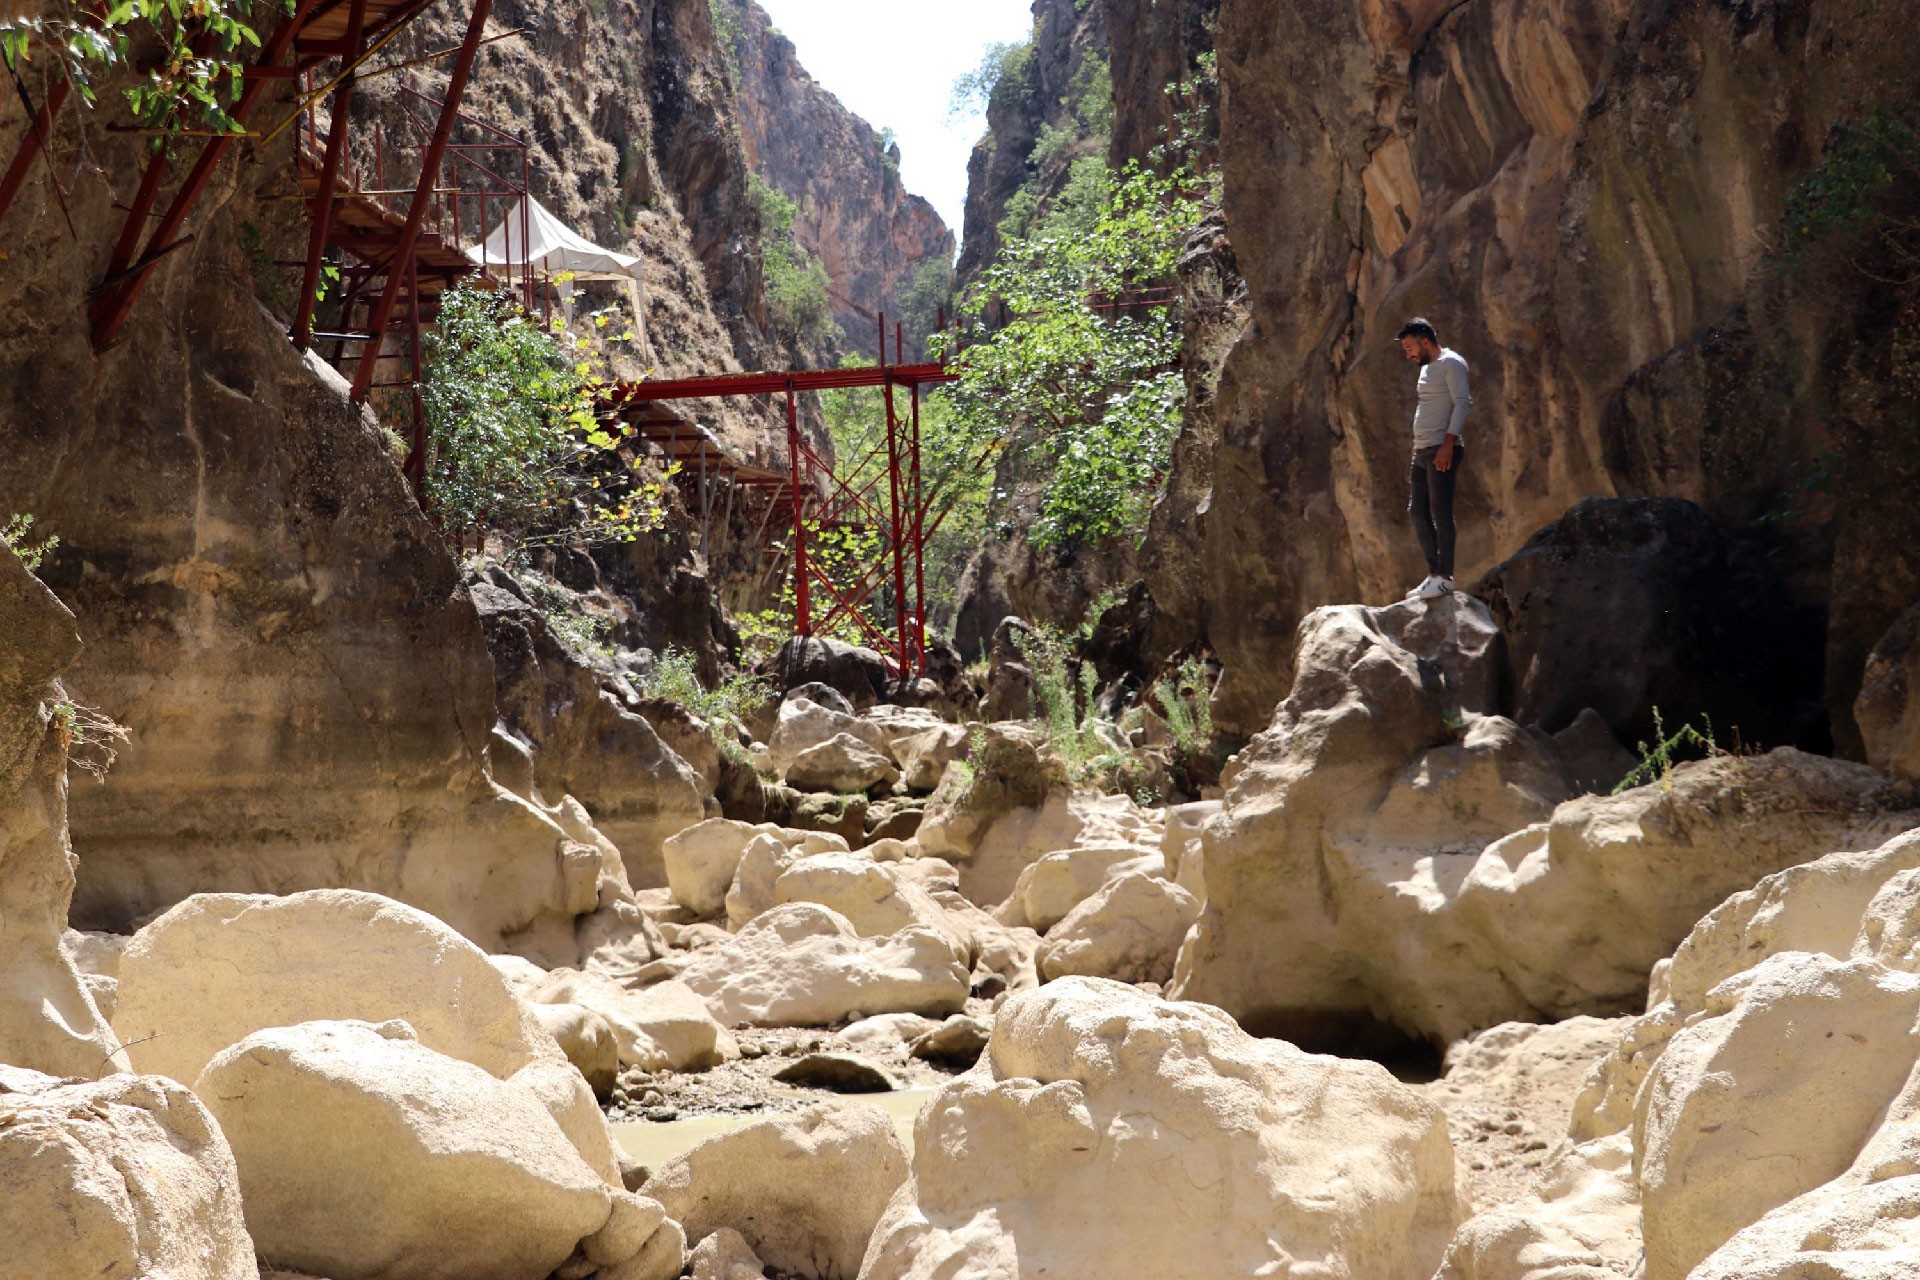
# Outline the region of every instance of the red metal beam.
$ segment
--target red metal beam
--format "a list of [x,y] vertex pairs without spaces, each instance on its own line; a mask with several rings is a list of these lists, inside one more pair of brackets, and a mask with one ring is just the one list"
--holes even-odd
[[[465,89],[473,68],[492,0],[475,0],[469,26],[451,77],[438,124],[422,160],[421,173],[393,259],[387,282],[372,316],[368,331],[378,336],[385,333],[416,246]],[[369,344],[361,354],[352,389],[352,398],[356,403],[365,401],[380,354],[380,343]]]
[[[293,330],[293,342],[303,352],[311,346],[312,322],[323,258],[329,236],[335,202],[335,190],[345,149],[351,107],[357,75],[350,69],[335,91],[327,144],[318,186],[310,217],[310,236]],[[348,23],[349,58],[358,58],[363,37],[366,0],[352,0]]]
[[959,377],[941,364],[930,363],[913,365],[869,366],[838,369],[728,374],[678,379],[619,383],[609,396],[615,406],[678,399],[694,399],[753,394],[829,390],[865,387],[925,385],[953,382]]
[[33,162],[49,138],[53,120],[71,91],[71,82],[62,78],[48,89],[46,98],[39,108],[17,153],[0,180],[0,219],[4,216],[22,185]]
[[[229,135],[210,140],[147,241],[147,250],[136,263],[121,261],[107,271],[110,278],[125,272],[117,284],[102,291],[89,308],[94,350],[103,352],[116,337],[159,254],[155,249],[173,243],[181,226],[232,139]],[[273,66],[279,61],[311,11],[317,0],[300,0],[295,10],[278,26],[255,61],[259,67]],[[235,121],[243,124],[271,81],[264,79],[247,80],[230,114]],[[123,243],[137,240],[139,227],[145,223],[145,209],[136,216],[130,213]],[[163,157],[155,157],[154,167],[163,167]]]
[[789,446],[790,481],[794,514],[794,541],[796,600],[796,634],[802,637],[811,636],[811,622],[809,614],[809,592],[804,519],[804,496],[800,484],[800,440],[794,384],[790,380],[786,387],[786,400]]

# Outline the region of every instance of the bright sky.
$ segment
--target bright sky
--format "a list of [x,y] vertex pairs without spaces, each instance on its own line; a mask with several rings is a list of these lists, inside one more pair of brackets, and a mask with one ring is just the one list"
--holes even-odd
[[877,129],[891,126],[900,142],[902,177],[908,189],[929,199],[958,237],[961,230],[966,188],[966,165],[973,145],[985,128],[982,115],[949,120],[948,110],[954,78],[978,66],[987,45],[1026,37],[1032,24],[1031,0],[759,0],[777,28],[795,44],[801,63],[818,82]]

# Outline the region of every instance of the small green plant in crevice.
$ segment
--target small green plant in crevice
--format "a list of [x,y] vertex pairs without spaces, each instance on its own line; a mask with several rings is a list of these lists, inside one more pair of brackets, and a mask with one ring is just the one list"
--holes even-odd
[[1716,744],[1710,719],[1703,715],[1701,719],[1705,729],[1684,723],[1670,735],[1666,732],[1661,711],[1656,706],[1652,711],[1655,730],[1653,743],[1642,741],[1637,744],[1640,763],[1613,788],[1614,795],[1657,781],[1664,790],[1670,790],[1673,770],[1690,751],[1697,751],[1708,757],[1729,756],[1733,754]]
[[1213,750],[1214,727],[1211,718],[1210,685],[1206,663],[1198,657],[1188,657],[1178,667],[1171,682],[1163,680],[1155,686],[1154,693],[1176,750],[1187,761],[1197,760]]
[[759,216],[761,228],[762,271],[768,307],[776,328],[789,344],[816,344],[841,333],[832,313],[828,291],[829,279],[823,263],[798,244],[793,228],[799,210],[793,199],[755,174],[748,173],[749,195]]
[[[710,688],[700,679],[696,655],[670,646],[657,657],[652,667],[639,681],[641,691],[645,696],[675,703],[712,724],[727,720],[742,721],[756,707],[774,696],[772,683],[762,677],[740,674],[726,677]],[[716,739],[724,746],[729,737],[717,734]]]
[[523,570],[517,577],[529,600],[541,614],[550,628],[568,649],[584,657],[612,657],[614,649],[609,639],[615,620],[589,608],[583,597],[541,574]]
[[60,541],[57,535],[50,535],[38,542],[31,541],[31,532],[35,517],[30,514],[15,514],[8,517],[0,526],[0,541],[12,550],[29,572],[37,572],[45,557],[58,547]]
[[68,754],[68,764],[79,769],[103,783],[118,757],[119,748],[131,737],[131,729],[96,709],[69,697],[52,703],[52,720],[58,727]]
[[1033,674],[1036,715],[1049,750],[1065,764],[1069,777],[1078,783],[1110,775],[1126,761],[1127,753],[1114,745],[1114,726],[1100,714],[1097,697],[1098,674],[1092,663],[1080,662],[1076,678],[1070,661],[1071,639],[1057,629],[1043,624],[1030,629],[1022,641]]

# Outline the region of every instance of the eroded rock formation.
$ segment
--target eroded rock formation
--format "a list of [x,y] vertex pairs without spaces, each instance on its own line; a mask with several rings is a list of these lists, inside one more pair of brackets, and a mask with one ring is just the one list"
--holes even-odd
[[[1204,635],[1227,664],[1215,717],[1228,732],[1253,734],[1285,687],[1275,652],[1305,608],[1338,600],[1392,597],[1418,576],[1416,548],[1403,527],[1410,377],[1392,335],[1407,317],[1426,313],[1473,365],[1476,401],[1461,489],[1463,571],[1477,573],[1583,496],[1649,493],[1689,497],[1727,528],[1763,522],[1778,531],[1777,590],[1829,606],[1826,700],[1842,750],[1860,750],[1849,710],[1867,651],[1916,594],[1914,507],[1900,498],[1920,471],[1911,443],[1913,342],[1894,290],[1853,269],[1783,274],[1769,257],[1786,192],[1821,155],[1833,124],[1888,101],[1915,77],[1911,43],[1896,36],[1885,11],[1573,0],[1552,4],[1393,5],[1355,0],[1286,5],[1227,0],[1219,19],[1225,221],[1252,310],[1220,383],[1217,439],[1182,456],[1159,524],[1171,541],[1150,577],[1171,645]],[[1197,559],[1172,543],[1198,533]]]

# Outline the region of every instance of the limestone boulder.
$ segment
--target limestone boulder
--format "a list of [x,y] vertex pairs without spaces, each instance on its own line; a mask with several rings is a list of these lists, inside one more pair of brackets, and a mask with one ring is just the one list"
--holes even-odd
[[764,1264],[744,1237],[732,1227],[721,1227],[705,1238],[692,1250],[690,1259],[692,1280],[763,1280],[765,1272]]
[[1459,621],[1443,629],[1416,605],[1321,608],[1301,622],[1293,692],[1227,773],[1224,807],[1203,829],[1206,906],[1182,949],[1172,993],[1221,1005],[1251,1028],[1331,1047],[1391,1031],[1445,1044],[1501,1022],[1622,1013],[1640,1001],[1649,972],[1724,897],[1820,852],[1871,847],[1920,820],[1914,789],[1867,768],[1782,748],[1762,756],[1724,756],[1677,766],[1669,775],[1619,795],[1574,797],[1552,741],[1453,700],[1453,689],[1485,690],[1496,651],[1451,648],[1486,624],[1485,606],[1459,598],[1446,607]]
[[890,739],[891,750],[901,769],[902,780],[912,791],[931,792],[938,787],[951,763],[967,758],[970,732],[967,726],[942,723]]
[[899,772],[890,756],[850,733],[841,732],[826,740],[798,752],[785,768],[785,782],[798,790],[855,793],[866,792],[878,786],[890,785],[899,778]]
[[1200,903],[1186,889],[1157,875],[1131,871],[1113,878],[1048,931],[1035,957],[1040,975],[1047,982],[1070,975],[1111,978],[1126,983],[1168,983],[1183,939],[1200,912]]
[[1629,1022],[1576,1101],[1564,1144],[1555,1148],[1534,1194],[1470,1220],[1453,1243],[1442,1280],[1556,1280],[1641,1270],[1648,1280],[1741,1280],[1819,1275],[1896,1277],[1920,1252],[1907,1207],[1920,1202],[1913,1080],[1919,1070],[1917,960],[1906,941],[1920,930],[1920,832],[1909,832],[1871,850],[1838,852],[1769,876],[1711,911],[1650,983],[1647,1013]]
[[662,847],[665,876],[674,901],[701,918],[716,916],[724,909],[726,895],[747,845],[758,833],[752,825],[723,818],[712,818],[667,837]]
[[845,917],[862,937],[883,937],[913,926],[932,930],[949,939],[959,960],[970,964],[973,949],[970,932],[912,877],[902,874],[896,864],[874,862],[862,854],[821,854],[797,860],[775,880],[773,895],[776,903],[811,902],[825,906]]
[[931,930],[914,925],[887,937],[863,938],[845,916],[812,902],[782,903],[754,919],[727,943],[692,953],[676,972],[726,1026],[831,1025],[848,1018],[903,1011],[941,1018],[961,1010],[969,991],[967,968],[957,961],[950,940]]
[[75,888],[75,873],[67,826],[67,775],[72,706],[56,679],[80,651],[73,614],[4,545],[0,545],[0,1061],[65,1076],[96,1077],[116,1065],[114,1040],[94,1000],[61,945]]
[[1163,856],[1136,844],[1069,848],[1048,853],[1022,869],[1008,898],[992,912],[996,920],[1011,926],[1025,926],[1045,934],[1114,877],[1131,872],[1159,871],[1163,866]]
[[854,738],[889,760],[887,734],[878,724],[825,707],[804,698],[793,698],[781,703],[776,723],[766,743],[775,767],[784,774],[801,755],[844,734]]
[[577,1004],[559,1003],[538,1003],[531,1006],[536,1020],[555,1042],[602,1103],[609,1098],[616,1083],[621,1064],[621,1047],[610,1024],[599,1013]]
[[232,1144],[249,1226],[260,1254],[276,1263],[341,1280],[542,1280],[610,1222],[614,1190],[585,1163],[542,1104],[526,1090],[422,1045],[404,1022],[319,1021],[258,1031],[215,1056],[194,1085]]
[[1118,983],[1070,977],[1006,1001],[980,1064],[929,1101],[916,1122],[912,1180],[888,1208],[866,1254],[861,1280],[906,1280],[959,1275],[1070,1280],[1167,1274],[1199,1280],[1284,1273],[1310,1257],[1317,1275],[1355,1280],[1429,1280],[1456,1220],[1452,1153],[1441,1112],[1374,1064],[1309,1055],[1281,1042],[1255,1040],[1215,1008],[1160,1000]]
[[776,904],[774,885],[785,871],[807,855],[799,848],[790,845],[773,835],[762,833],[749,842],[742,854],[724,899],[728,928],[736,932],[753,918]]
[[200,1100],[182,1084],[159,1076],[114,1075],[96,1083],[64,1082],[27,1070],[0,1068],[0,1241],[0,1278],[7,1280],[98,1280],[102,1277],[166,1277],[170,1280],[257,1280],[259,1272],[242,1210],[241,1186],[231,1148]]
[[1864,742],[1868,762],[1901,778],[1920,779],[1920,604],[1905,613],[1881,639],[1866,660],[1860,692],[1853,706],[1854,719]]
[[1221,812],[1223,802],[1211,799],[1169,807],[1166,812],[1164,834],[1161,848],[1165,874],[1199,899],[1205,899],[1204,876],[1203,833],[1206,823]]
[[832,1103],[753,1122],[703,1142],[658,1169],[642,1188],[642,1194],[660,1202],[696,1244],[726,1227],[737,1231],[768,1268],[807,1280],[855,1280],[876,1224],[908,1174],[908,1155],[885,1112],[858,1104]]
[[733,1036],[713,1018],[703,1001],[682,983],[668,980],[632,991],[597,973],[560,969],[550,971],[516,972],[509,977],[517,994],[538,1010],[544,1006],[577,1006],[590,1010],[609,1027],[620,1066],[650,1070],[699,1071],[739,1057],[739,1048]]
[[216,893],[189,898],[139,931],[122,954],[116,1033],[127,1043],[136,1068],[182,1080],[195,1079],[215,1055],[255,1031],[319,1020],[407,1021],[423,1047],[472,1064],[496,1079],[515,1081],[538,1095],[588,1163],[612,1182],[618,1177],[609,1131],[586,1083],[505,978],[473,943],[421,910],[358,890],[314,890],[282,897]]

